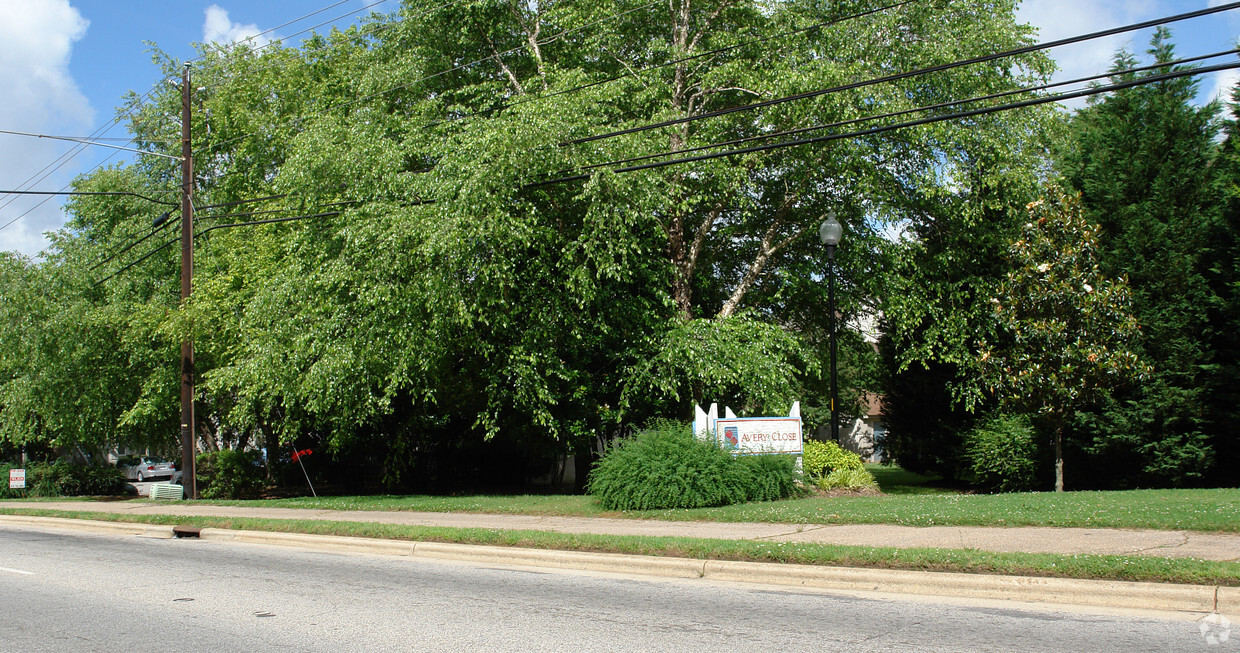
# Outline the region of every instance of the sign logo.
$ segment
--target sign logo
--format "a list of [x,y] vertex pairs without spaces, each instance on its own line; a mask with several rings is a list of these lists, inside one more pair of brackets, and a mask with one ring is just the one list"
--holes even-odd
[[739,441],[738,428],[734,426],[724,428],[724,438],[723,442],[724,448],[731,450],[739,448]]

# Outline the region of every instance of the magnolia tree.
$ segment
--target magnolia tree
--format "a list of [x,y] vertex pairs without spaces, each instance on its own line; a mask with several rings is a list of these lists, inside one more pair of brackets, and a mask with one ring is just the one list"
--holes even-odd
[[1101,399],[1112,388],[1139,378],[1148,371],[1131,348],[1140,328],[1131,312],[1128,286],[1124,278],[1107,278],[1100,272],[1097,260],[1098,227],[1082,217],[1078,195],[1053,194],[1028,205],[1028,220],[1008,251],[1010,269],[990,301],[997,328],[992,342],[983,340],[978,361],[984,386],[993,391],[1005,405],[1036,414],[1053,437],[1057,491],[1063,491],[1063,432],[1077,411]]

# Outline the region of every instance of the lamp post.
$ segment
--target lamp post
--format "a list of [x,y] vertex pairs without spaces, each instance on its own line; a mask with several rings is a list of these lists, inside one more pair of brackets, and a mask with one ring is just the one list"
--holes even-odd
[[838,443],[839,437],[839,431],[837,413],[838,392],[837,381],[837,364],[836,313],[834,293],[835,271],[835,250],[841,239],[842,233],[842,225],[836,220],[834,212],[827,212],[825,221],[821,224],[819,232],[821,243],[826,246],[829,264],[829,281],[828,290],[829,312],[830,384],[831,438]]

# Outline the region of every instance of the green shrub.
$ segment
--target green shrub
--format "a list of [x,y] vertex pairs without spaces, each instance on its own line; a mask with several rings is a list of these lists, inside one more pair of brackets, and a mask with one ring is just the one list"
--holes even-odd
[[264,485],[264,479],[261,468],[261,453],[256,451],[238,451],[226,449],[199,454],[196,460],[196,480],[200,496],[205,499],[236,499],[248,497],[258,493]]
[[806,440],[804,444],[802,465],[804,473],[811,478],[826,476],[832,471],[844,469],[859,470],[864,470],[864,464],[858,455],[842,448],[838,443],[831,441]]
[[793,496],[802,492],[795,466],[794,456],[762,454],[739,456],[735,459],[743,468],[747,468],[750,476],[748,496],[748,501],[773,501]]
[[964,438],[964,459],[966,466],[966,480],[981,490],[991,492],[1015,492],[1032,490],[1037,486],[1038,454],[1036,430],[1027,416],[1002,415],[985,421],[967,433]]
[[836,469],[826,474],[813,477],[814,484],[825,490],[850,490],[855,491],[873,489],[877,489],[878,485],[872,474],[863,467],[859,469],[844,468]]
[[26,489],[9,489],[7,481],[9,469],[22,467],[15,465],[0,465],[0,474],[3,474],[4,484],[0,491],[0,498],[9,498],[114,495],[123,493],[125,480],[120,470],[110,466],[85,466],[59,460],[51,462],[32,462],[24,466],[26,473]]
[[71,470],[71,477],[76,486],[65,494],[97,496],[102,495],[114,495],[123,493],[126,480],[122,471],[114,466],[73,466]]
[[719,506],[748,501],[784,498],[796,490],[792,459],[779,456],[749,456],[737,458],[711,441],[697,440],[687,426],[674,423],[661,423],[613,446],[595,466],[591,474],[588,489],[605,510],[638,510]]

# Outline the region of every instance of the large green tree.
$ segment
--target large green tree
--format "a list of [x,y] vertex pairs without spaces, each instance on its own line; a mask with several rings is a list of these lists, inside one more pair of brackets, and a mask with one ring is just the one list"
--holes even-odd
[[[1227,326],[1211,321],[1210,311],[1216,299],[1207,277],[1207,261],[1220,243],[1211,238],[1208,216],[1213,202],[1209,169],[1217,127],[1218,104],[1193,105],[1198,86],[1193,76],[1125,89],[1101,96],[1075,116],[1062,166],[1071,184],[1081,191],[1086,217],[1100,225],[1100,265],[1107,276],[1127,276],[1132,292],[1134,313],[1143,331],[1138,345],[1141,358],[1154,368],[1152,379],[1128,391],[1102,398],[1095,418],[1077,425],[1089,432],[1087,450],[1096,460],[1111,459],[1112,482],[1127,484],[1198,484],[1214,463],[1214,441],[1220,434],[1211,423],[1208,405],[1211,382],[1232,383],[1208,374],[1213,363],[1212,333]],[[1132,53],[1121,51],[1114,60],[1115,81],[1130,81],[1164,72],[1158,69],[1138,73],[1124,72],[1140,63]],[[1168,30],[1160,29],[1153,36],[1148,53],[1155,63],[1169,64],[1176,59]]]
[[1004,406],[1029,414],[1042,423],[1054,447],[1055,491],[1064,492],[1064,436],[1077,412],[1093,406],[1111,390],[1137,381],[1146,370],[1133,350],[1139,327],[1131,312],[1126,280],[1106,277],[1098,264],[1099,228],[1083,218],[1077,196],[1053,194],[1030,204],[1026,223],[1008,250],[1009,269],[989,301],[997,326],[993,338],[981,342],[977,369],[981,372],[981,388],[998,396]]
[[[940,206],[970,174],[997,180],[1043,127],[1040,111],[1000,114],[624,172],[619,167],[768,142],[770,133],[835,124],[814,133],[847,132],[859,118],[1007,90],[1042,77],[1049,65],[1039,54],[825,93],[827,88],[1028,44],[1032,33],[1013,19],[1014,2],[907,3],[882,9],[877,2],[585,1],[441,3],[409,0],[395,13],[291,47],[204,49],[193,66],[197,230],[195,300],[180,307],[175,295],[175,253],[169,248],[128,269],[144,245],[84,274],[88,255],[119,251],[149,227],[149,215],[83,203],[55,261],[76,271],[90,305],[111,307],[122,332],[135,334],[115,365],[136,387],[109,411],[134,423],[163,424],[175,408],[175,343],[188,336],[197,342],[199,427],[213,446],[237,446],[257,435],[273,450],[308,437],[342,460],[361,451],[394,483],[459,473],[456,464],[430,465],[492,448],[532,458],[590,448],[595,437],[652,415],[683,414],[690,400],[718,400],[758,410],[780,410],[821,383],[826,336],[824,253],[812,236],[823,212],[834,209],[848,225],[848,241],[840,247],[840,303],[845,324],[874,305],[889,256],[885,226],[898,221],[926,230],[947,214]],[[178,92],[161,88],[153,99],[129,106],[138,140],[155,153],[176,154]],[[119,171],[117,185],[154,193],[177,188],[176,166],[149,156]],[[813,91],[814,96],[757,108],[744,105]],[[311,219],[227,228],[230,223],[300,216]],[[179,75],[178,65],[159,57],[162,75]]]

